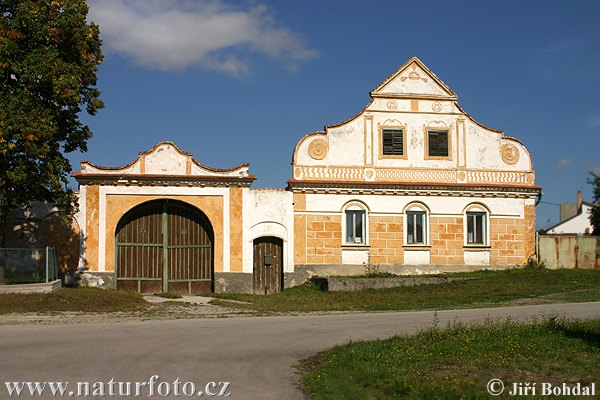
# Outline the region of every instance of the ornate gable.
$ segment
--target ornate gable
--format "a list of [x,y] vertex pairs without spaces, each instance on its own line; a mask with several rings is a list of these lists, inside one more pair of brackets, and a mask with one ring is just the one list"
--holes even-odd
[[112,182],[116,181],[128,183],[135,182],[164,181],[179,181],[184,182],[209,181],[213,184],[230,184],[235,182],[249,184],[256,178],[248,172],[249,164],[242,164],[230,169],[216,169],[205,166],[194,159],[191,153],[184,152],[174,143],[167,141],[157,143],[151,150],[143,152],[131,163],[120,167],[105,167],[96,165],[88,161],[81,161],[81,171],[73,174],[80,183],[99,182]]
[[410,98],[431,98],[447,100],[455,100],[459,97],[416,57],[412,57],[411,59],[397,70],[371,92],[371,97]]

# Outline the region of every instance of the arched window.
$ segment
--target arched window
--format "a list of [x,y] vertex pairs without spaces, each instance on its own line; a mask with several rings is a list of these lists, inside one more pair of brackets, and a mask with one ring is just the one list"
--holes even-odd
[[428,227],[429,223],[427,207],[423,204],[419,203],[410,203],[405,209],[405,221],[406,231],[405,242],[409,245],[428,245]]
[[367,244],[367,207],[362,203],[357,201],[353,201],[346,204],[344,208],[344,243],[347,245],[362,245]]
[[483,205],[477,204],[470,204],[465,210],[465,243],[468,245],[477,245],[484,246],[489,244],[489,236],[488,232],[489,224],[489,212]]

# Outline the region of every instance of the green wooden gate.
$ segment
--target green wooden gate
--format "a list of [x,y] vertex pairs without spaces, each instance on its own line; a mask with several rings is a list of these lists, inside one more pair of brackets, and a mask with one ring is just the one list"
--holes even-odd
[[140,292],[175,292],[190,294],[213,291],[213,231],[210,223],[204,214],[193,207],[182,202],[169,200],[158,200],[142,204],[124,215],[117,226],[115,238],[115,275],[117,289],[132,290]]

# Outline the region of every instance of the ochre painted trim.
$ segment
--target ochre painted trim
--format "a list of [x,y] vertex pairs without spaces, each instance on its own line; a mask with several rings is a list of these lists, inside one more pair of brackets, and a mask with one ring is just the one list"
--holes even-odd
[[86,195],[85,199],[86,203],[86,218],[85,253],[86,257],[85,261],[86,269],[90,271],[98,271],[98,254],[99,232],[99,185],[86,185]]
[[[453,148],[452,144],[453,140],[453,129],[450,127],[424,127],[424,160],[444,160],[453,161]],[[448,156],[429,156],[429,131],[447,131],[448,147]]]
[[230,272],[242,272],[243,268],[243,207],[242,188],[236,187],[231,187],[230,190]]

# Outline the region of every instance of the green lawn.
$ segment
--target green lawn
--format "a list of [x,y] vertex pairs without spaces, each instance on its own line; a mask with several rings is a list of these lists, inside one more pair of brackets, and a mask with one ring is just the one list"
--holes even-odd
[[139,293],[93,288],[62,288],[55,292],[47,294],[0,294],[0,314],[34,312],[42,313],[71,311],[86,312],[105,312],[136,311],[145,309],[148,304]]
[[496,306],[514,304],[527,304],[551,302],[575,302],[600,300],[600,271],[592,270],[552,270],[536,268],[526,268],[501,271],[485,271],[470,273],[453,274],[447,276],[467,276],[475,279],[436,285],[427,285],[355,292],[322,292],[313,285],[308,284],[285,290],[280,293],[269,295],[218,294],[213,296],[223,299],[231,299],[249,303],[243,304],[217,300],[212,302],[220,305],[260,311],[292,312],[351,310],[363,311],[394,310],[442,309]]
[[[440,398],[493,398],[487,394],[486,385],[493,378],[502,379],[508,391],[513,382],[537,382],[538,389],[536,398],[540,398],[541,383],[596,384],[596,394],[600,388],[600,319],[588,320],[567,320],[549,318],[529,324],[506,321],[489,322],[468,326],[456,324],[443,329],[434,328],[409,336],[400,336],[385,340],[366,342],[356,342],[334,348],[303,361],[300,367],[308,391],[315,399],[386,399],[409,398],[427,399]],[[509,397],[505,391],[502,398]]]

